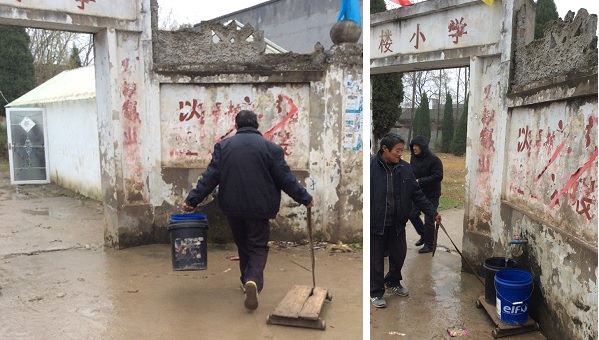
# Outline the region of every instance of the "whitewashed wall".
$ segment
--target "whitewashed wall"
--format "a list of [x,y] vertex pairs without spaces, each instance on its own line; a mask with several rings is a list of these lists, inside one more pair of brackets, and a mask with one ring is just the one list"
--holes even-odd
[[512,203],[540,216],[551,225],[558,226],[568,233],[596,245],[598,220],[597,215],[597,102],[575,100],[570,102],[555,102],[548,106],[519,108],[512,111],[508,142],[507,177],[506,199]]
[[82,100],[51,103],[45,104],[47,121],[50,177],[51,182],[63,186],[90,198],[102,200],[99,151],[98,130],[96,107],[95,99]]

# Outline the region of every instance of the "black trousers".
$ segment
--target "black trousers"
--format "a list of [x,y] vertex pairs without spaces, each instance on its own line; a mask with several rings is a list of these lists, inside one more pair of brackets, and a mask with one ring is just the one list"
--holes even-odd
[[[434,237],[434,219],[426,215],[424,217],[424,223],[420,217],[421,211],[414,204],[409,216],[409,220],[413,225],[417,232],[421,237],[424,241],[424,243],[430,247],[434,246],[433,245]],[[427,198],[432,205],[437,209],[439,204],[439,197],[431,197],[427,196]]]
[[[402,278],[401,271],[406,257],[407,249],[405,227],[398,233],[395,227],[386,227],[383,235],[379,235],[371,234],[370,261],[370,297],[383,297],[385,289],[384,285],[386,281],[390,287],[398,286]],[[384,272],[385,252],[389,250],[389,258],[392,259],[396,269],[385,277]]]
[[269,248],[268,247],[270,228],[268,219],[251,219],[232,217],[228,217],[234,240],[238,249],[240,274],[241,272],[240,281],[244,284],[248,281],[255,281],[259,292],[262,291],[264,283],[263,272],[266,265]]

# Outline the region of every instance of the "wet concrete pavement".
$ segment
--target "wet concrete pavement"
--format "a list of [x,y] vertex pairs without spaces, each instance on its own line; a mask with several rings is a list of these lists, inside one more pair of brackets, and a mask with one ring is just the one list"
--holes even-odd
[[103,224],[102,207],[98,202],[85,199],[56,186],[10,186],[7,174],[2,173],[0,179],[0,339],[159,339],[182,338],[209,339],[357,339],[362,337],[362,251],[338,253],[324,249],[316,250],[316,285],[330,289],[334,300],[325,302],[321,315],[327,326],[327,331],[271,325],[266,325],[266,318],[294,284],[311,285],[310,256],[307,246],[285,248],[272,247],[265,275],[265,288],[260,297],[260,306],[255,312],[248,312],[243,306],[244,295],[239,286],[238,262],[230,258],[236,254],[235,246],[209,250],[207,271],[172,271],[169,245],[150,245],[121,250],[104,249],[103,245]]
[[[475,308],[475,300],[485,292],[475,276],[461,272],[461,261],[447,237],[440,232],[439,246],[434,258],[427,254],[418,254],[414,243],[418,237],[412,227],[408,225],[408,254],[403,272],[405,278],[402,283],[410,290],[410,297],[387,297],[388,308],[376,309],[367,302],[370,312],[370,325],[363,325],[362,282],[362,252],[336,253],[323,249],[316,250],[316,285],[330,289],[334,300],[325,303],[321,316],[327,323],[326,331],[270,325],[266,325],[266,318],[294,284],[311,285],[309,249],[305,246],[285,248],[272,247],[265,274],[266,282],[258,310],[250,313],[243,308],[243,296],[238,283],[238,262],[231,259],[236,253],[235,247],[208,250],[208,270],[181,272],[172,271],[169,245],[153,245],[120,250],[104,249],[103,244],[103,219],[101,203],[80,197],[55,185],[31,186],[10,186],[7,173],[0,173],[0,339],[167,339],[171,338],[264,339],[361,339],[364,326],[374,339],[449,339],[447,328],[461,324],[468,330],[470,339],[492,339],[493,324],[484,310]],[[461,248],[463,210],[443,211],[444,223],[455,243]],[[545,339],[538,331],[505,338],[508,339]]]
[[[440,229],[438,239],[438,246],[434,257],[429,254],[418,254],[419,247],[414,246],[419,237],[409,222],[407,228],[408,252],[402,272],[402,285],[409,289],[409,297],[403,297],[386,295],[387,308],[381,309],[370,306],[370,331],[371,339],[415,339],[493,339],[492,332],[495,326],[484,309],[475,308],[477,298],[484,295],[484,287],[474,275],[461,272],[461,258],[449,238],[454,241],[460,251],[462,247],[462,228],[464,211],[460,209],[441,211],[444,226],[449,233],[449,237]],[[535,331],[501,338],[501,339],[540,340],[545,338],[540,332]],[[467,332],[467,336],[449,337],[448,329],[461,325]],[[480,279],[484,282],[484,277]]]

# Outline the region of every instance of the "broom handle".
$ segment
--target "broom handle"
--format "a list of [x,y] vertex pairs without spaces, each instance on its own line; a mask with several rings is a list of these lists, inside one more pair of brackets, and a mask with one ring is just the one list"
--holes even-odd
[[312,226],[311,209],[309,206],[307,209],[307,223],[308,227],[309,243],[310,247],[311,257],[312,275],[313,287],[315,287],[315,263],[314,250],[312,236]]
[[468,265],[480,283],[485,287],[485,284],[477,274],[476,272],[470,263],[463,255],[458,248],[449,235],[442,223],[440,223],[438,224],[445,233],[450,240],[451,242],[454,246],[456,250],[461,257]]

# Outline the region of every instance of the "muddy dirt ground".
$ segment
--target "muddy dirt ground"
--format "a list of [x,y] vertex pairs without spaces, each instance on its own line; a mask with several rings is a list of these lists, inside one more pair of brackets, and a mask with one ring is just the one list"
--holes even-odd
[[265,274],[265,287],[259,299],[259,309],[249,313],[243,306],[244,295],[239,286],[238,262],[230,258],[237,254],[234,245],[221,249],[209,249],[207,271],[173,271],[169,245],[142,246],[123,250],[104,249],[103,244],[103,220],[101,203],[80,197],[55,185],[11,186],[7,173],[1,173],[0,182],[0,339],[167,339],[180,338],[203,339],[360,339],[363,333],[362,272],[362,252],[333,252],[324,248],[316,249],[316,286],[330,288],[333,299],[325,302],[321,316],[326,321],[327,331],[270,325],[265,320],[292,286],[312,284],[310,253],[306,246],[281,248],[276,244],[272,246]]

